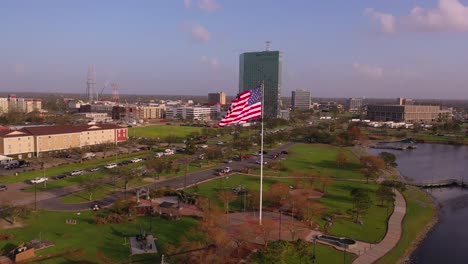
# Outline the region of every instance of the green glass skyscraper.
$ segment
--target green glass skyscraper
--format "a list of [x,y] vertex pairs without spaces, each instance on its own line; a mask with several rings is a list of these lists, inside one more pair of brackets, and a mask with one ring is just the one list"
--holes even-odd
[[264,118],[275,118],[279,116],[280,112],[281,85],[282,83],[282,52],[278,51],[263,51],[259,52],[248,52],[240,55],[239,78],[239,93],[256,87],[264,80],[264,88],[265,92],[264,99]]

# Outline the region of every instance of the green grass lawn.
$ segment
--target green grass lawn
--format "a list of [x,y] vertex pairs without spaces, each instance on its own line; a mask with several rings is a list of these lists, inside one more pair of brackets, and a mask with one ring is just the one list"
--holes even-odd
[[[275,171],[267,168],[267,166],[264,167],[264,175],[279,176],[289,176],[291,172],[298,171],[306,173],[325,175],[337,178],[359,179],[363,179],[360,169],[359,159],[351,152],[351,148],[347,147],[342,148],[348,158],[348,162],[339,167],[335,161],[340,149],[339,147],[322,144],[296,144],[289,148],[289,153],[284,160],[280,161],[286,166],[287,170],[285,171]],[[259,174],[259,167],[252,172]]]
[[[73,171],[74,170],[79,170],[88,169],[114,162],[116,161],[115,157],[108,157],[106,158],[96,159],[85,161],[82,163],[75,163],[57,166],[58,167],[47,168],[45,171],[45,176],[50,178],[57,175]],[[1,179],[2,183],[11,183],[27,181],[34,178],[43,176],[43,170],[37,170],[35,171],[30,171],[19,173],[15,175],[2,176]],[[142,157],[149,154],[148,150],[136,153],[118,155],[117,162],[137,157]],[[83,176],[74,176],[55,182],[63,182],[65,185],[67,181],[78,182],[82,181]]]
[[403,221],[403,236],[395,247],[383,257],[376,262],[377,264],[398,263],[408,249],[422,231],[423,231],[427,224],[431,222],[436,213],[436,211],[431,201],[429,196],[424,193],[424,191],[414,187],[408,187],[409,189],[403,193],[407,203],[407,209],[405,217]]
[[[222,208],[222,201],[217,198],[217,194],[218,190],[235,188],[241,185],[245,186],[249,190],[255,191],[259,191],[260,187],[260,182],[258,177],[247,176],[240,174],[235,174],[225,178],[225,177],[218,179],[199,184],[198,184],[196,188],[192,187],[188,188],[188,192],[195,193],[208,198],[216,202]],[[285,182],[292,185],[294,181],[289,179],[278,179],[264,178],[263,184],[263,188],[264,192],[267,192],[272,184],[280,181]],[[240,197],[235,201],[230,204],[230,210],[240,210],[242,205],[242,197],[238,196]]]
[[[384,236],[386,232],[387,219],[387,208],[378,206],[373,193],[378,188],[378,184],[366,184],[362,182],[344,181],[336,181],[328,189],[326,195],[318,200],[326,207],[328,213],[339,213],[347,215],[352,207],[350,192],[352,188],[363,188],[368,189],[371,193],[371,197],[374,201],[373,205],[362,218],[364,225],[355,224],[350,218],[337,218],[329,233],[333,235],[349,237],[363,241],[375,243],[380,241]],[[190,192],[195,192],[216,202],[221,209],[223,205],[221,200],[217,198],[217,192],[222,189],[229,189],[237,187],[240,185],[246,186],[249,190],[255,191],[259,191],[259,178],[237,174],[227,178],[222,178],[199,184],[197,188],[192,187],[187,189]],[[289,184],[294,184],[294,181],[290,179],[264,178],[263,187],[264,185],[264,194],[268,191],[271,185],[276,182],[285,182]],[[241,210],[242,206],[242,197],[240,197],[229,205],[231,210]],[[321,218],[315,220],[323,226],[324,222]],[[393,210],[391,206],[388,211],[390,215]]]
[[[26,222],[26,226],[14,229],[2,230],[2,233],[10,233],[15,235],[14,239],[6,241],[0,241],[0,249],[8,250],[21,243],[33,239],[38,239],[47,240],[55,243],[55,246],[36,252],[37,255],[44,256],[67,250],[82,250],[77,254],[69,254],[35,263],[59,264],[60,263],[87,263],[105,263],[97,254],[103,254],[112,261],[117,261],[121,263],[129,260],[130,251],[129,246],[124,244],[126,236],[128,243],[128,237],[138,234],[141,226],[147,233],[155,235],[157,247],[160,251],[165,244],[170,243],[177,245],[184,234],[197,225],[196,220],[189,218],[183,218],[178,221],[171,221],[158,218],[142,217],[138,217],[136,223],[129,223],[106,225],[95,225],[92,221],[94,213],[90,211],[82,212],[79,216],[73,213],[45,212],[34,213]],[[153,255],[151,260],[146,256],[147,261],[138,263],[155,263],[160,257],[161,250],[157,256]],[[69,225],[65,224],[65,220],[71,218],[78,220],[76,225]]]
[[[60,202],[65,203],[84,203],[89,202],[89,196],[88,192],[84,191],[81,191],[76,193],[65,196],[59,199]],[[103,198],[113,192],[114,188],[114,186],[106,184],[103,184],[103,185],[93,192],[92,199],[93,200],[99,200],[99,199]],[[120,188],[120,186],[118,190],[122,189]]]
[[[326,207],[329,214],[343,214],[349,216],[351,216],[350,210],[352,209],[352,202],[350,193],[353,188],[361,188],[369,190],[373,204],[364,215],[360,218],[364,224],[362,225],[354,223],[351,218],[337,218],[330,230],[331,235],[348,237],[367,242],[375,243],[380,241],[384,236],[386,232],[387,222],[387,207],[379,207],[374,194],[378,187],[378,184],[367,184],[362,182],[344,181],[335,181],[327,190],[327,194],[318,200]],[[316,220],[323,226],[325,220],[321,219]],[[393,207],[389,207],[388,210],[389,215],[393,212]]]
[[129,129],[129,135],[136,137],[152,137],[159,138],[163,139],[163,138],[171,135],[172,136],[186,138],[191,132],[201,132],[203,128],[199,127],[184,126],[170,125],[157,125],[155,126],[137,127]]

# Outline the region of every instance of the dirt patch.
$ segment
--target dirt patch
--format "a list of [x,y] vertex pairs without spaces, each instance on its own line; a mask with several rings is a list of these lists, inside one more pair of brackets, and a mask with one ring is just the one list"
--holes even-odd
[[294,189],[289,191],[292,196],[307,196],[308,199],[316,199],[320,198],[325,194],[323,193],[315,190],[307,189]]
[[23,227],[24,225],[25,224],[19,221],[18,221],[14,224],[11,223],[2,218],[0,220],[0,229],[9,229]]

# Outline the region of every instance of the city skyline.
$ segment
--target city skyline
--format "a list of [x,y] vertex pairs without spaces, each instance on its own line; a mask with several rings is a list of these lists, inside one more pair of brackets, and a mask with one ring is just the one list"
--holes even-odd
[[[247,1],[184,0],[156,2],[142,1],[137,4],[120,1],[82,1],[78,2],[46,1],[5,1],[0,4],[0,21],[4,26],[0,30],[4,38],[0,51],[0,90],[15,92],[42,92],[85,93],[87,66],[94,63],[96,74],[96,90],[101,90],[107,82],[117,82],[122,94],[204,95],[221,89],[231,96],[238,92],[238,57],[243,52],[262,51],[266,40],[272,41],[272,50],[281,50],[284,56],[282,96],[289,96],[294,89],[308,89],[314,97],[394,97],[460,99],[468,99],[465,87],[468,79],[463,71],[468,65],[468,55],[460,52],[468,39],[468,2],[464,0],[398,1],[382,3],[366,0],[344,3],[340,1],[313,2],[307,1],[293,1],[286,6],[268,1]],[[289,14],[287,19],[276,19]]]

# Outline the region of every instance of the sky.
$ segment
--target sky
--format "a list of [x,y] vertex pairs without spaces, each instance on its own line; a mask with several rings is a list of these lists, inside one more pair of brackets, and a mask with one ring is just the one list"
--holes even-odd
[[[243,52],[265,50],[265,41],[272,41],[271,49],[283,51],[283,96],[290,96],[292,89],[309,89],[313,97],[398,97],[452,99],[468,99],[468,0],[349,0],[297,0],[285,1],[263,0],[141,0],[137,1],[101,0],[64,1],[60,0],[1,0],[0,5],[0,91],[25,92],[85,93],[88,64],[95,64],[97,88],[98,92],[108,83],[117,83],[121,94],[205,95],[209,92],[226,91],[228,95],[236,95],[238,87],[239,55]],[[111,93],[109,85],[103,93]]]

